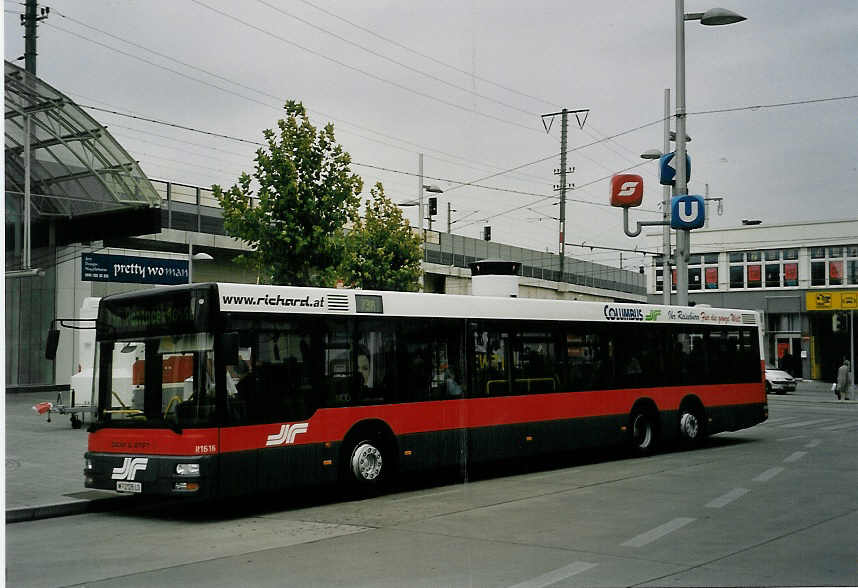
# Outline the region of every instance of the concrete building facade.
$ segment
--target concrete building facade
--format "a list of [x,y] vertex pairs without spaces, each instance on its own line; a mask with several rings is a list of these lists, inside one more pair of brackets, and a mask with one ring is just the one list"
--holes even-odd
[[[744,226],[726,229],[700,229],[691,232],[691,254],[688,267],[689,303],[760,311],[765,317],[765,355],[769,365],[786,367],[796,377],[833,380],[840,361],[854,352],[855,334],[848,326],[858,308],[858,219],[836,221]],[[662,302],[663,271],[661,257],[654,257],[647,273],[647,302],[658,304]],[[651,248],[661,248],[661,232],[646,234]],[[672,292],[676,289],[675,269],[672,270]]]

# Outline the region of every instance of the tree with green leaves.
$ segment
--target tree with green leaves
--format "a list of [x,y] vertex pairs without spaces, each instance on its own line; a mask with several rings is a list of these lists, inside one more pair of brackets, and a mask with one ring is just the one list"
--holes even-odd
[[370,191],[372,197],[366,201],[365,217],[357,218],[346,236],[346,255],[340,271],[347,286],[381,290],[416,291],[421,270],[421,243],[418,235],[413,232],[408,221],[403,217],[402,210],[386,197],[381,183],[377,183]]
[[300,102],[290,101],[285,104],[286,118],[278,121],[276,130],[267,129],[263,132],[266,144],[256,151],[254,174],[242,173],[237,183],[226,191],[217,185],[211,187],[223,210],[225,231],[248,245],[253,249],[239,258],[255,270],[261,283],[331,287],[337,281],[339,268],[343,261],[345,241],[344,226],[356,217],[363,185],[361,178],[350,170],[350,157],[335,140],[333,124],[328,123],[321,131],[311,124],[304,107]]

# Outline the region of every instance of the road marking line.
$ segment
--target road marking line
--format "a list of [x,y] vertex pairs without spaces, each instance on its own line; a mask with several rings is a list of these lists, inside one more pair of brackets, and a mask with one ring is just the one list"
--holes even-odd
[[850,423],[840,424],[824,427],[819,430],[829,431],[833,431],[851,428],[858,426],[858,423],[852,422]]
[[776,440],[779,442],[783,442],[798,439],[804,438],[807,436],[805,435],[796,435],[798,436],[793,436],[784,438],[780,438]]
[[458,488],[454,490],[448,490],[439,492],[431,493],[424,493],[405,497],[401,498],[396,498],[391,501],[398,502],[419,499],[433,498],[444,495],[456,493],[462,493],[462,488]]
[[687,525],[696,520],[695,518],[679,517],[651,530],[630,539],[621,544],[621,546],[636,547],[641,547],[653,542],[672,532],[677,530]]
[[804,457],[808,453],[804,451],[797,451],[792,454],[783,460],[786,463],[792,463],[797,461]]
[[558,469],[547,472],[539,474],[529,475],[525,478],[522,478],[526,481],[540,480],[541,479],[559,476],[560,475],[569,475],[570,472],[566,469]]
[[779,426],[782,428],[794,428],[806,426],[813,425],[834,420],[830,418],[822,418],[824,419],[819,419],[807,421],[803,421],[796,423],[791,423]]
[[820,445],[822,440],[818,439],[814,439],[809,442],[804,446],[807,448],[814,448]]
[[556,583],[562,580],[596,567],[598,564],[580,561],[578,561],[571,564],[544,574],[523,582],[514,585],[509,588],[543,588]]
[[785,468],[781,467],[774,467],[767,470],[759,475],[753,479],[753,481],[760,482],[765,482],[770,480],[785,470]]
[[704,505],[708,508],[721,508],[730,503],[747,494],[750,490],[743,488],[736,488],[717,498]]
[[800,417],[782,417],[784,418],[772,419],[770,419],[765,421],[760,425],[771,425],[780,423],[793,420]]

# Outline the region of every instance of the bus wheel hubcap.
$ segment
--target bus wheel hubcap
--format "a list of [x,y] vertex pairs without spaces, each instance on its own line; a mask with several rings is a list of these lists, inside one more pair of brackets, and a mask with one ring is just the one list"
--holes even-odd
[[366,443],[361,443],[356,448],[352,456],[351,465],[353,473],[359,480],[366,481],[372,481],[378,478],[381,474],[383,461],[381,452],[373,445]]
[[651,428],[646,418],[642,415],[637,415],[633,424],[633,435],[638,447],[645,449],[648,448],[651,442],[652,434]]
[[680,425],[681,431],[686,438],[690,440],[696,439],[699,432],[699,425],[697,417],[691,413],[684,413],[681,418]]

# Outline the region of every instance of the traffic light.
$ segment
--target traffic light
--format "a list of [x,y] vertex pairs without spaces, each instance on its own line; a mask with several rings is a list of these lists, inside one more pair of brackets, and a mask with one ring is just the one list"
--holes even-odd
[[483,233],[483,237],[485,241],[490,241],[491,239],[491,226],[484,226]]
[[839,312],[835,312],[832,316],[832,332],[839,332],[847,330],[846,323],[846,318],[844,314]]
[[429,206],[429,210],[428,214],[431,216],[437,215],[437,197],[429,197],[428,202]]

